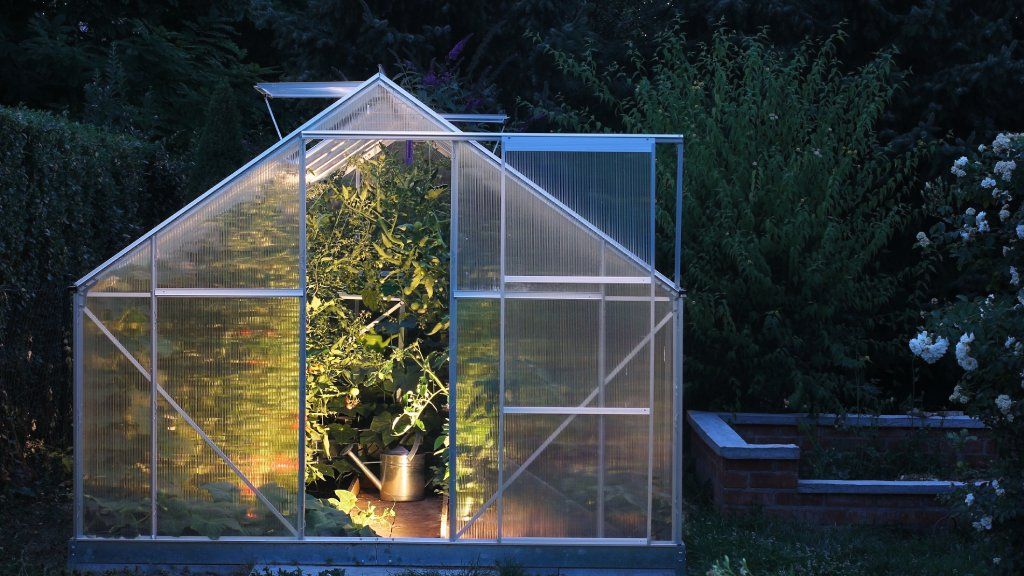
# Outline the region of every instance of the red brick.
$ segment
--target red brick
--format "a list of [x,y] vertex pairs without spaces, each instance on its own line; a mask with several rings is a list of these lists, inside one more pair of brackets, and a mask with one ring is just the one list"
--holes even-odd
[[724,466],[726,470],[739,471],[773,471],[773,460],[754,459],[746,460],[728,459],[724,461]]
[[778,506],[820,506],[824,504],[824,496],[816,494],[802,494],[795,492],[779,491],[775,493],[774,503]]
[[722,496],[724,504],[734,506],[763,506],[770,503],[773,497],[773,493],[769,492],[757,492],[737,490],[724,490]]
[[779,472],[788,472],[797,475],[799,470],[799,460],[774,460],[772,466],[772,470]]
[[749,485],[749,473],[736,471],[724,471],[719,480],[722,485],[727,488],[747,488]]
[[749,484],[751,488],[776,488],[795,489],[797,484],[797,474],[790,472],[751,472],[749,475]]

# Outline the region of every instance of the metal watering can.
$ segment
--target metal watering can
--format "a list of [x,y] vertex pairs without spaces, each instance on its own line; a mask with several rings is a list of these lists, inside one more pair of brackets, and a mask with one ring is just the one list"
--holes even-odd
[[350,445],[342,449],[340,456],[348,456],[359,469],[379,491],[381,500],[396,502],[401,502],[422,500],[425,496],[426,476],[426,454],[417,453],[422,439],[417,435],[411,450],[398,446],[387,450],[381,457],[381,478],[377,477],[358,457],[353,450],[356,445]]

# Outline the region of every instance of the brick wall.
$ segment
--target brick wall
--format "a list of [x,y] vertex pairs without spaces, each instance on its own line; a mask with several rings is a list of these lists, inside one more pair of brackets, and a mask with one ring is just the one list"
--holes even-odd
[[[692,421],[688,427],[688,445],[698,479],[710,485],[715,507],[728,515],[756,512],[817,524],[884,524],[924,528],[944,526],[950,523],[949,510],[934,493],[832,493],[808,492],[809,487],[800,485],[799,470],[799,453],[788,458],[738,457],[734,447],[729,458],[721,455],[695,428]],[[750,446],[752,454],[757,452],[757,445],[774,444],[793,444],[802,448],[810,446],[806,426],[738,424],[732,426]],[[857,431],[821,425],[817,431],[816,441],[823,446],[852,449],[865,440]],[[994,449],[986,429],[971,431],[979,439],[965,447],[965,453],[972,459],[982,460],[990,457]],[[905,440],[906,428],[880,429],[875,441],[896,443]],[[937,428],[929,432],[943,439],[948,429]],[[956,458],[948,442],[944,442],[947,452],[938,456]]]
[[895,450],[906,446],[911,434],[916,434],[917,439],[926,443],[932,456],[947,465],[953,465],[960,457],[973,467],[985,467],[995,456],[995,445],[988,431],[983,429],[973,429],[968,432],[977,439],[963,443],[959,457],[954,446],[947,438],[947,433],[959,431],[955,428],[910,428],[898,427],[874,428],[867,432],[862,428],[831,425],[816,426],[784,425],[770,425],[735,423],[731,427],[750,444],[794,444],[800,447],[802,452],[807,452],[817,445],[823,448],[833,448],[844,451],[853,451],[870,445],[880,450]]

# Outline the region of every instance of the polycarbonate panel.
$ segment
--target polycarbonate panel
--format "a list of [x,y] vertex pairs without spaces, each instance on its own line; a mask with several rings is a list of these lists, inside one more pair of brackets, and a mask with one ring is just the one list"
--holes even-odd
[[457,282],[460,290],[495,290],[499,289],[500,241],[500,209],[501,175],[500,168],[480,150],[469,144],[458,143],[458,179],[459,189],[457,210],[459,223],[457,242],[454,248],[457,252]]
[[603,373],[607,382],[605,386],[604,406],[634,408],[650,406],[650,345],[644,341],[650,332],[650,300],[646,301],[608,301],[604,302],[605,328],[605,352]]
[[595,235],[567,216],[548,200],[513,177],[506,177],[506,275],[542,276],[551,275],[578,276],[594,276],[600,274],[600,261],[603,242]]
[[[674,358],[674,323],[670,320],[656,334],[654,341],[654,403],[652,413],[654,421],[652,513],[652,540],[671,540],[672,529],[673,451],[682,451],[682,446],[674,446],[673,390],[674,362],[682,360]],[[659,321],[672,313],[672,301],[655,303],[655,316]]]
[[[83,371],[81,409],[81,470],[83,493],[83,533],[90,536],[127,537],[150,534],[150,438],[151,416],[150,389],[148,380],[88,317],[83,317],[82,359]],[[112,323],[115,330],[120,327]]]
[[506,299],[505,330],[505,406],[579,406],[596,395],[598,389],[599,319],[600,302],[596,300],[532,299]]
[[[456,532],[461,531],[498,489],[498,443],[499,347],[499,301],[491,299],[460,299],[457,304],[456,321],[453,327],[457,334],[455,402],[457,456],[456,465]],[[469,539],[492,539],[496,537],[496,516],[494,506],[476,520],[461,537]]]
[[651,170],[653,155],[649,152],[585,152],[544,150],[538,151],[525,151],[515,150],[506,152],[506,161],[510,167],[521,173],[645,262],[651,260],[651,211],[652,193]]
[[320,120],[310,127],[311,131],[321,130],[342,131],[349,130],[372,131],[429,131],[440,130],[442,125],[427,117],[425,112],[417,109],[387,86],[379,84],[371,87],[348,101],[335,112]]
[[[533,456],[533,461],[511,482],[502,494],[502,538],[526,537],[586,538],[597,537],[598,464],[598,421],[595,417],[555,415],[531,415],[507,414],[505,420],[503,468],[505,478],[509,479]],[[568,424],[538,455],[533,455],[555,433],[560,424],[568,420]]]
[[[163,536],[202,536],[213,538],[224,536],[273,536],[290,537],[291,533],[277,517],[213,450],[187,422],[161,398],[158,403],[158,501],[157,534]],[[247,475],[269,501],[294,525],[295,513],[295,471],[291,461],[276,464],[282,468],[290,468],[291,486],[285,486],[272,482],[262,482]],[[244,470],[252,470],[254,462],[246,458]]]
[[[151,301],[149,297],[94,297],[86,297],[86,307],[96,318],[147,371],[151,370],[151,348],[150,343],[151,321]],[[85,322],[91,322],[90,318],[84,317]]]
[[332,140],[322,140],[307,150],[307,184],[318,182],[335,173],[348,176],[354,170],[359,163],[370,159],[381,152],[384,147],[382,142],[377,140]]
[[[158,304],[160,349],[158,382],[252,483],[265,494],[294,527],[298,499],[299,371],[299,298],[160,298]],[[181,520],[182,515],[225,514],[216,526],[203,525],[212,533],[255,535],[291,535],[268,510],[260,511],[252,491],[182,419],[166,399],[158,398],[160,417],[158,428],[158,487],[161,500],[181,509],[168,518],[163,511],[157,520],[160,535],[208,535]],[[220,508],[209,503],[225,501]]]
[[[646,536],[647,419],[642,416],[623,416],[506,414],[505,422],[504,476],[512,481],[502,494],[502,537],[594,538],[599,537],[636,538]],[[605,420],[605,449],[602,461],[600,421]],[[604,499],[604,527],[599,531],[599,502]]]
[[[418,110],[386,85],[376,85],[350,100],[334,112],[314,124],[309,130],[396,132],[394,131],[435,131],[444,129],[441,124],[429,118],[424,111]],[[307,168],[310,182],[318,181],[335,171],[347,166],[351,167],[354,162],[371,157],[380,149],[380,145],[388,146],[393,144],[394,140],[383,140],[340,139],[321,142],[313,146],[307,153]],[[451,142],[438,142],[437,147],[449,153]]]
[[602,536],[609,538],[645,538],[647,534],[647,458],[648,416],[609,416],[593,417],[604,421],[604,441],[603,472],[604,530]]
[[273,288],[294,289],[299,287],[299,239],[300,197],[298,175],[298,157],[299,145],[297,141],[251,167],[157,235],[158,288]]
[[103,292],[119,292],[123,293],[138,292],[149,292],[151,281],[151,255],[150,242],[145,241],[113,263],[93,278],[87,290],[92,293]]

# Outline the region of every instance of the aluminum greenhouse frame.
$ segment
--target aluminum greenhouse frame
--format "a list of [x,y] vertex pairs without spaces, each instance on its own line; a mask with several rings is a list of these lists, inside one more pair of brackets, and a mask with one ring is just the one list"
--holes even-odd
[[[683,142],[679,135],[533,134],[462,132],[452,121],[489,122],[492,118],[436,113],[380,73],[363,83],[311,83],[258,87],[266,97],[331,97],[333,104],[78,281],[74,301],[74,527],[69,564],[73,569],[152,568],[185,564],[197,569],[228,570],[249,565],[412,567],[484,566],[508,560],[538,570],[582,569],[589,573],[684,574],[682,531],[682,330],[681,245]],[[383,538],[320,536],[308,531],[305,489],[306,301],[306,200],[313,185],[396,143],[423,143],[439,151],[451,167],[449,463],[448,507],[444,538]],[[675,246],[670,279],[655,266],[656,160],[658,156],[672,162],[660,179],[673,211]],[[197,537],[210,522],[235,512],[260,523],[257,536],[234,527]]]

